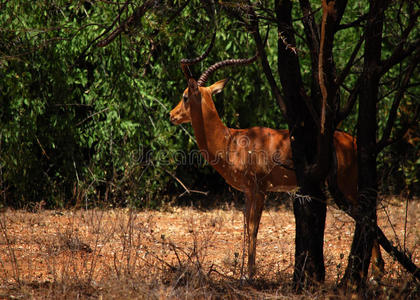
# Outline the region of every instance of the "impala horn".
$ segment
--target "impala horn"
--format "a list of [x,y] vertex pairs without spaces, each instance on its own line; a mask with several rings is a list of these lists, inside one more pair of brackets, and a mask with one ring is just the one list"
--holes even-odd
[[[259,54],[258,50],[257,52],[253,57],[246,59],[229,59],[218,62],[209,67],[206,71],[204,71],[200,77],[197,82],[199,86],[203,86],[208,79],[210,75],[219,69],[227,66],[246,65],[250,64],[256,61],[259,55]],[[266,45],[268,38],[269,29],[268,27],[264,43],[263,45]]]
[[245,65],[253,63],[257,59],[258,55],[258,53],[253,56],[253,57],[246,59],[229,59],[218,62],[209,67],[206,71],[204,71],[197,82],[199,86],[203,86],[208,79],[209,76],[217,70],[224,67],[228,66],[237,65]]
[[189,66],[193,65],[199,62],[200,62],[206,58],[210,52],[214,44],[216,35],[216,30],[215,30],[210,43],[208,47],[204,53],[200,56],[192,59],[181,59],[180,64],[185,76],[186,76],[187,80],[192,77],[193,77],[191,72],[189,68]]

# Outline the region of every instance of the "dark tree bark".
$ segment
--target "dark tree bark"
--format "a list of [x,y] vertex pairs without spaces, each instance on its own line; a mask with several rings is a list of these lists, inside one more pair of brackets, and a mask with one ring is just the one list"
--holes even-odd
[[377,179],[376,162],[377,110],[378,91],[380,76],[379,77],[382,37],[382,32],[384,17],[384,12],[388,2],[387,0],[380,0],[378,1],[371,1],[365,29],[365,49],[364,65],[359,96],[359,105],[357,129],[358,167],[358,190],[359,188],[358,200],[359,204],[355,212],[356,226],[353,241],[343,282],[345,284],[349,281],[354,286],[359,287],[367,276],[374,239],[377,235],[376,230]]
[[[310,196],[311,200],[305,200],[304,198],[296,197],[293,204],[296,226],[295,243],[295,254],[294,283],[298,289],[310,284],[322,282],[325,277],[325,271],[323,253],[323,242],[326,212],[326,198],[322,191],[322,178],[315,176],[309,172],[317,160],[317,152],[312,150],[317,148],[317,140],[319,124],[316,122],[319,115],[319,107],[308,107],[308,103],[319,103],[319,99],[310,99],[305,92],[301,76],[299,60],[295,52],[291,49],[296,43],[293,31],[291,12],[292,6],[292,1],[275,1],[275,8],[277,23],[277,30],[279,35],[278,44],[278,71],[283,89],[288,115],[287,117],[289,129],[291,133],[291,144],[294,163],[300,195]],[[315,93],[315,98],[320,94]]]
[[323,1],[323,18],[320,30],[313,20],[309,3],[301,0],[300,4],[305,16],[303,20],[309,47],[311,51],[313,80],[311,86],[311,97],[306,95],[300,75],[299,61],[287,45],[295,45],[291,15],[292,2],[286,1],[276,1],[275,9],[277,16],[278,31],[280,36],[278,47],[278,70],[286,100],[292,149],[300,193],[310,196],[313,201],[294,201],[294,208],[296,227],[296,240],[294,281],[297,287],[305,287],[307,283],[322,282],[325,276],[325,271],[323,259],[323,241],[326,211],[326,197],[323,192],[325,179],[330,169],[333,155],[333,137],[335,129],[335,114],[338,101],[335,66],[332,56],[334,34],[344,12],[346,1]]
[[[320,93],[314,92],[313,99],[306,94],[301,76],[300,65],[294,46],[296,43],[293,30],[291,13],[292,7],[292,1],[275,1],[275,12],[278,35],[278,62],[277,69],[283,90],[283,95],[280,94],[280,90],[274,78],[272,70],[268,62],[264,47],[259,31],[259,21],[252,5],[249,1],[245,12],[251,17],[248,24],[237,11],[229,11],[233,16],[241,20],[252,34],[256,43],[263,69],[276,99],[287,121],[291,135],[292,154],[298,182],[299,190],[293,204],[296,223],[296,238],[294,282],[297,290],[309,284],[322,282],[325,277],[325,271],[323,255],[323,242],[326,212],[326,199],[322,190],[324,180],[328,167],[323,166],[323,172],[316,168],[319,157],[318,153],[312,150],[319,145],[318,137],[320,104],[315,108],[313,104],[319,103]],[[320,90],[314,79],[314,90]],[[317,62],[317,49],[315,53]],[[332,130],[327,130],[330,135]],[[314,41],[318,37],[314,35]]]

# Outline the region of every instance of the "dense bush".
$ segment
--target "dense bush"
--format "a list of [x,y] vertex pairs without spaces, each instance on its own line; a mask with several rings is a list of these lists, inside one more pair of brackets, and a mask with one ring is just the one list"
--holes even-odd
[[[184,56],[194,56],[205,48],[211,36],[212,21],[207,10],[200,7],[200,1],[193,1],[174,22],[171,17],[177,9],[153,10],[143,18],[139,27],[121,36],[104,48],[96,47],[97,39],[117,16],[118,8],[105,2],[73,1],[5,1],[0,18],[0,98],[0,190],[2,204],[23,207],[43,200],[49,207],[108,205],[128,205],[155,207],[170,199],[171,193],[180,193],[184,190],[175,178],[181,179],[186,186],[212,188],[211,182],[224,182],[201,162],[191,165],[179,163],[179,155],[197,149],[190,125],[176,127],[169,123],[168,112],[177,103],[186,84],[179,66],[179,60]],[[284,128],[284,122],[258,64],[243,68],[218,72],[211,81],[227,77],[232,79],[223,95],[217,96],[216,105],[225,123],[231,127],[247,127],[257,125]],[[209,58],[193,71],[197,73],[217,60],[254,55],[252,40],[242,27],[220,13],[216,44]],[[383,165],[399,178],[394,184],[412,189],[418,182],[419,144],[410,142],[410,150],[394,148],[383,155]],[[268,52],[274,65],[276,49],[269,44],[278,38],[271,33],[268,44]],[[341,127],[351,132],[356,118],[353,116]],[[343,48],[353,41],[348,37],[342,37]],[[400,157],[404,157],[406,162],[401,168],[396,167]],[[131,6],[121,19],[133,13]],[[302,64],[309,63],[302,53]]]

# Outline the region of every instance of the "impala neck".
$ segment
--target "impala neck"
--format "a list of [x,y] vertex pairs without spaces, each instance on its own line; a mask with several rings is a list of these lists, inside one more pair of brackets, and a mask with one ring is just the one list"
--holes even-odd
[[226,138],[229,132],[229,130],[223,123],[220,118],[214,105],[213,101],[206,101],[203,94],[203,97],[201,101],[193,101],[190,105],[191,122],[197,142],[198,146],[204,157],[208,160],[211,165],[214,165],[216,154],[226,152],[227,139]]

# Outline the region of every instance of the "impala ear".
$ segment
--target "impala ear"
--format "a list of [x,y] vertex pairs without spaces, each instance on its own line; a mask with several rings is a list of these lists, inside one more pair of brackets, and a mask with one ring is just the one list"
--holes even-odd
[[220,93],[223,89],[226,84],[229,80],[229,78],[218,81],[209,87],[211,91],[211,94],[214,95]]

